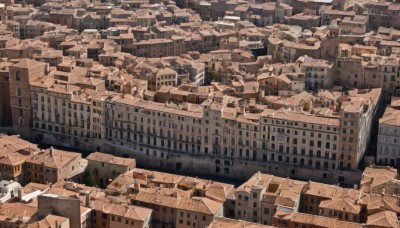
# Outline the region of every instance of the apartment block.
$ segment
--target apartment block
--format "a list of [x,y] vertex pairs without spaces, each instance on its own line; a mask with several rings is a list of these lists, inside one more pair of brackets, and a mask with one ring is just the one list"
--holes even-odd
[[[108,150],[112,153],[118,153],[122,156],[136,156],[141,161],[151,154],[162,161],[167,157],[167,153],[212,155],[227,160],[223,165],[219,159],[212,167],[214,173],[218,175],[230,174],[233,159],[248,160],[270,164],[280,163],[293,166],[289,174],[296,177],[296,167],[321,170],[320,177],[314,180],[328,179],[333,170],[356,170],[369,142],[369,134],[381,100],[381,89],[352,90],[345,93],[339,91],[319,93],[315,96],[309,96],[310,101],[302,100],[303,94],[295,95],[291,98],[278,100],[268,104],[275,109],[259,105],[250,107],[245,101],[235,97],[215,97],[204,102],[200,105],[192,104],[178,105],[144,101],[128,94],[124,95],[111,92],[99,91],[95,93],[81,90],[79,86],[57,84],[53,82],[44,94],[41,88],[47,84],[35,83],[39,86],[33,92],[34,119],[33,130],[36,140],[52,142],[58,145],[68,145],[72,147],[99,150]],[[241,110],[250,110],[245,112],[233,108],[236,102],[243,104]],[[177,162],[173,165],[176,170],[181,169],[183,163]],[[284,111],[281,107],[292,109]],[[63,98],[57,99],[62,94]]]

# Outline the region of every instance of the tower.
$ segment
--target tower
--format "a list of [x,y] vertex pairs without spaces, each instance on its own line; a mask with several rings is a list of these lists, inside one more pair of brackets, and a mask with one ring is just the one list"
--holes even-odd
[[[9,67],[10,93],[10,102],[12,114],[12,119],[13,133],[20,134],[21,138],[30,139],[30,128],[32,124],[32,103],[30,89],[30,83],[36,79],[44,76],[45,74],[46,64],[41,62],[36,61],[27,59],[24,59],[19,62]],[[33,97],[33,99],[37,99],[37,97]]]

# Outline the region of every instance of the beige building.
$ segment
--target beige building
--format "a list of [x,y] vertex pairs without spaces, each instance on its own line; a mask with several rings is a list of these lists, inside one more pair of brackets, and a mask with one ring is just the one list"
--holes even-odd
[[396,105],[400,100],[396,100],[392,102],[392,107],[387,107],[382,117],[379,121],[379,128],[378,135],[377,150],[376,163],[380,165],[389,165],[393,167],[398,167],[400,164],[400,150],[399,143],[400,137],[400,128],[399,124],[400,112]]
[[[89,141],[91,134],[91,102],[85,98],[94,92],[92,89],[83,90],[80,86],[70,85],[62,80],[55,80],[51,78],[46,78],[44,84],[39,81],[31,84],[32,110],[32,137],[35,142],[45,142],[49,144],[66,146],[70,145],[77,148],[91,150],[92,145]],[[63,73],[59,73],[57,77],[62,78]],[[92,88],[96,89],[96,85]]]
[[163,227],[205,227],[211,223],[215,218],[223,216],[223,204],[205,197],[194,197],[186,196],[178,190],[166,189],[148,189],[140,190],[132,196],[131,202],[135,205],[151,208],[155,210],[152,220],[152,225],[156,227],[162,226]]
[[69,219],[70,227],[85,228],[90,227],[90,219],[91,209],[81,206],[79,198],[56,195],[57,194],[49,194],[45,193],[38,196],[37,199],[37,217],[41,219],[53,214]]
[[303,39],[295,40],[291,37],[287,37],[287,39],[281,38],[287,35],[281,33],[273,34],[268,37],[268,55],[272,55],[273,60],[276,62],[293,62],[297,60],[301,56],[306,55],[313,58],[318,59],[321,57],[321,41],[313,37]]
[[[320,105],[323,107],[335,107],[337,111],[333,111],[331,117],[321,115],[307,116],[285,110],[281,112],[273,110],[263,112],[262,116],[261,127],[270,130],[264,132],[261,143],[262,147],[271,153],[261,155],[264,161],[275,161],[296,164],[302,167],[311,167],[318,170],[328,170],[335,169],[356,170],[361,159],[366,150],[366,142],[369,142],[369,133],[371,129],[373,119],[376,118],[376,112],[380,104],[381,89],[373,89],[371,90],[349,91],[348,96],[342,96],[338,93],[339,103],[333,102],[331,95],[335,96],[333,92],[324,95],[324,91],[320,93],[320,103],[313,98],[302,101],[303,105],[302,110],[308,110],[308,105],[313,103],[309,110],[314,110]],[[293,97],[288,100],[280,100],[276,103],[285,104],[280,107],[296,109],[296,106],[286,106]],[[328,173],[324,173],[321,178],[328,178]],[[299,94],[299,98],[306,94]],[[294,156],[286,156],[291,153]]]
[[124,173],[120,175],[116,178],[107,186],[106,191],[113,195],[129,194],[130,192],[135,191],[135,189],[139,187],[144,188],[150,187],[171,188],[176,188],[179,182],[183,180],[183,176],[160,172],[154,171],[135,168],[135,169]]
[[135,42],[132,44],[131,53],[136,56],[143,57],[154,58],[158,57],[177,56],[184,53],[182,49],[180,48],[184,48],[184,40],[177,39],[177,40],[168,39],[164,39],[160,38],[161,39],[140,40],[142,41]]
[[249,180],[238,187],[235,193],[235,213],[234,218],[256,223],[259,223],[267,225],[273,225],[273,217],[276,213],[280,213],[292,211],[298,211],[300,204],[300,195],[305,184],[305,182],[297,181],[281,178],[266,174],[263,174],[258,172],[252,176]]
[[[356,171],[368,144],[372,121],[379,106],[381,93],[381,89],[352,90],[343,96],[341,91],[321,91],[314,96],[303,97],[303,92],[288,98],[277,99],[267,108],[261,105],[249,106],[243,99],[227,96],[216,96],[205,101],[200,105],[187,103],[180,105],[149,102],[132,96],[103,91],[83,90],[78,85],[59,84],[46,80],[49,84],[36,82],[32,92],[34,112],[33,132],[37,141],[90,150],[107,151],[123,157],[133,156],[152,167],[165,165],[170,154],[217,156],[213,162],[207,164],[207,169],[218,175],[232,175],[235,171],[244,176],[243,170],[238,170],[232,165],[235,159],[271,165],[271,171],[281,172],[279,168],[275,169],[274,164],[279,163],[287,166],[286,173],[280,175],[302,176],[301,171],[312,172],[313,180],[331,180],[334,170]],[[177,160],[169,165],[177,171],[195,168],[184,161]],[[335,174],[335,180],[346,181],[343,175]],[[232,108],[238,104],[240,109]],[[243,87],[250,91],[251,88]]]
[[106,154],[99,152],[94,152],[89,155],[86,159],[88,160],[88,169],[91,170],[95,177],[96,183],[100,186],[105,186],[109,184],[110,180],[114,179],[119,175],[128,171],[132,170],[136,167],[136,163],[135,159],[116,157],[112,155]]
[[0,150],[0,173],[1,179],[6,180],[12,180],[17,181],[23,183],[25,182],[24,173],[24,165],[25,161],[32,157],[39,149],[36,144],[32,144],[22,139],[18,136],[14,136],[0,135],[0,145],[3,149]]
[[[256,173],[249,180],[238,187],[233,198],[227,201],[227,203],[234,202],[235,208],[235,212],[234,216],[228,216],[231,218],[270,225],[277,227],[310,227],[311,225],[321,227],[335,227],[335,224],[340,223],[352,225],[351,227],[360,227],[364,224],[378,222],[371,219],[376,218],[381,218],[386,212],[393,222],[392,214],[400,213],[400,207],[396,205],[397,200],[393,197],[392,193],[398,190],[400,186],[397,182],[398,175],[395,170],[387,167],[368,167],[364,172],[359,189],[357,184],[352,188],[343,188],[337,185],[330,185],[309,181],[307,182],[297,181],[287,178],[280,178],[268,174]],[[220,223],[219,218],[214,223]],[[322,221],[326,221],[325,225]]]
[[146,208],[129,205],[124,205],[116,203],[112,203],[100,200],[96,200],[91,202],[92,210],[92,221],[91,226],[94,227],[111,228],[115,227],[128,228],[149,228],[152,212],[152,210]]
[[84,171],[88,163],[82,158],[80,153],[76,153],[63,151],[54,149],[51,147],[50,149],[44,150],[34,155],[25,161],[25,177],[28,182],[45,183],[55,183],[59,181],[73,178]]
[[314,90],[323,89],[331,89],[334,84],[334,74],[335,70],[334,63],[325,60],[315,59],[307,57],[303,58],[301,56],[297,62],[301,61],[302,72],[304,72],[306,80],[305,79],[306,88]]
[[136,168],[118,176],[106,187],[106,192],[111,195],[117,195],[128,198],[132,204],[153,209],[151,225],[157,227],[206,227],[216,217],[224,215],[224,210],[229,203],[227,199],[232,196],[235,190],[233,185],[196,178],[182,176],[166,173],[140,169]]
[[400,81],[399,81],[397,76],[399,72],[399,59],[395,57],[380,56],[360,49],[359,55],[351,54],[353,48],[349,46],[349,49],[344,49],[341,51],[342,55],[336,59],[336,64],[337,72],[335,82],[336,85],[346,85],[351,88],[382,88],[383,96],[384,100],[387,101],[393,96],[397,96],[399,94],[398,90]]
[[165,68],[163,69],[158,69],[156,73],[151,75],[149,75],[148,82],[148,89],[152,91],[158,91],[163,85],[168,86],[177,86],[178,75],[176,71],[170,68]]

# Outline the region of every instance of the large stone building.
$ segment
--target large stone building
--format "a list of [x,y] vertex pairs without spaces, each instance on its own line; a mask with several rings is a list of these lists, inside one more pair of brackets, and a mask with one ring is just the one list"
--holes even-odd
[[[236,175],[245,176],[250,175],[232,165],[236,160],[257,162],[261,170],[269,169],[280,172],[276,164],[283,164],[288,167],[282,175],[301,176],[304,170],[311,173],[314,180],[333,180],[344,181],[344,175],[333,174],[337,170],[356,171],[368,145],[372,125],[375,120],[377,110],[380,105],[381,89],[372,89],[330,92],[321,91],[314,96],[295,95],[291,98],[279,100],[270,105],[273,109],[260,105],[250,106],[242,99],[228,96],[222,97],[216,96],[198,105],[187,103],[183,105],[173,105],[144,101],[129,95],[123,95],[111,92],[95,92],[81,89],[77,86],[58,84],[64,82],[51,79],[44,79],[48,84],[36,83],[31,96],[39,98],[33,101],[33,107],[41,107],[34,114],[33,126],[31,130],[32,138],[42,142],[91,150],[107,151],[125,156],[135,156],[140,161],[152,167],[167,165],[170,169],[192,171],[197,168],[172,157],[176,155],[189,156],[193,159],[198,155],[214,158],[207,165],[207,169],[218,175]],[[56,112],[46,112],[53,107]],[[239,109],[232,108],[239,103]],[[258,170],[247,170],[253,172]]]

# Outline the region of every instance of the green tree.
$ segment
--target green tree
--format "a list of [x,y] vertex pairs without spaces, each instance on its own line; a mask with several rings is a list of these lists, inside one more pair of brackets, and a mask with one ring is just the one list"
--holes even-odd
[[215,71],[211,71],[209,74],[210,81],[216,81],[218,77],[217,73]]
[[86,186],[90,186],[92,187],[96,186],[96,181],[94,176],[90,169],[88,169],[85,173],[83,179],[83,181]]

